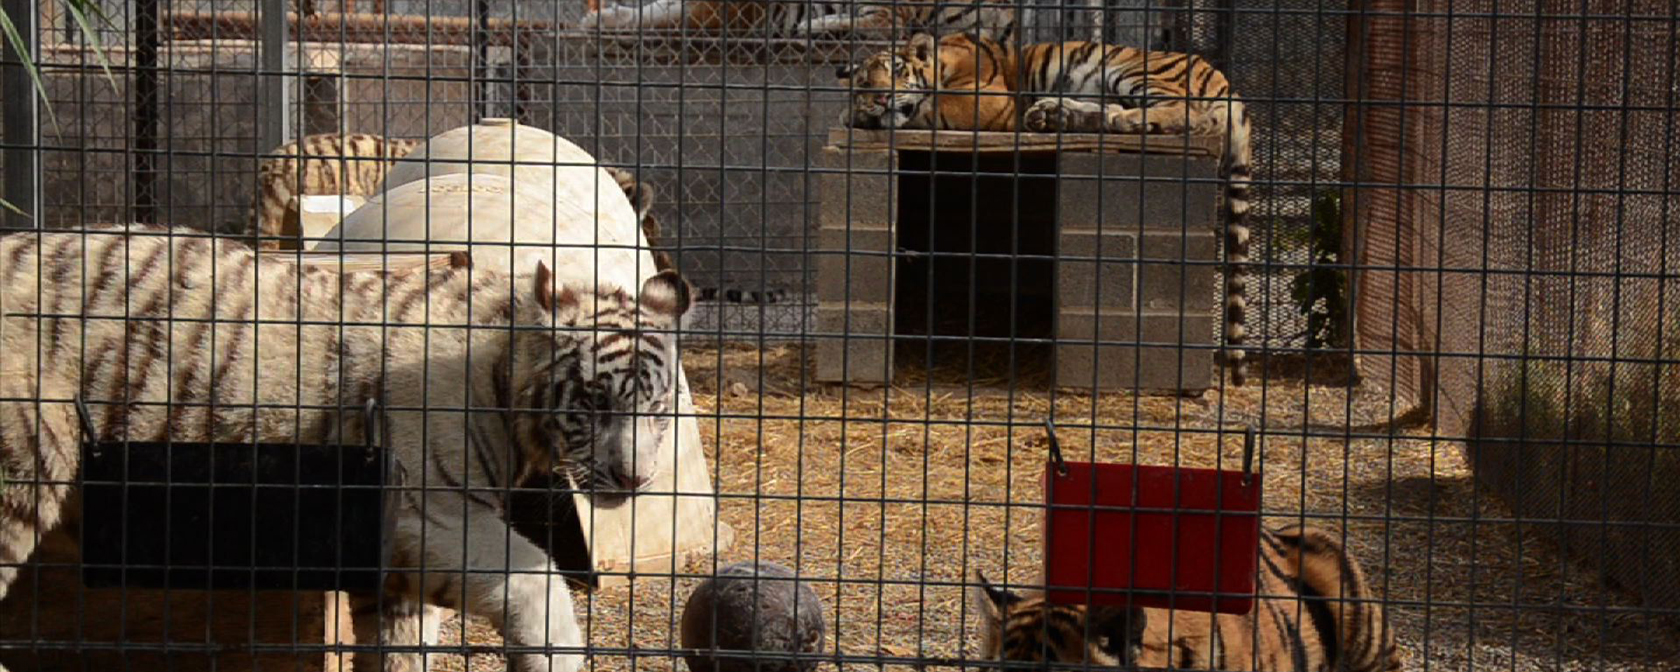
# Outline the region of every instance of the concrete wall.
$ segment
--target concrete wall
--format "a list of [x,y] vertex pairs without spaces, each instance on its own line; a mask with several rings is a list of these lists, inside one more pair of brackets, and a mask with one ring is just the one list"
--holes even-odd
[[[156,157],[156,200],[159,222],[230,232],[243,230],[254,192],[258,153],[274,149],[258,146],[258,122],[267,111],[257,101],[254,50],[248,41],[174,42],[160,55],[158,153]],[[469,53],[465,48],[400,46],[387,49],[368,46],[306,45],[307,78],[295,79],[294,101],[304,101],[303,90],[336,92],[340,100],[293,107],[294,134],[335,131],[341,119],[345,130],[421,138],[465,123],[470,118]],[[44,214],[48,226],[130,220],[129,204],[135,201],[135,156],[127,152],[135,135],[131,77],[118,77],[115,90],[97,68],[72,67],[73,52],[57,55],[58,64],[45,67],[45,82],[60,124],[43,123]],[[121,65],[131,54],[118,48],[112,60]]]

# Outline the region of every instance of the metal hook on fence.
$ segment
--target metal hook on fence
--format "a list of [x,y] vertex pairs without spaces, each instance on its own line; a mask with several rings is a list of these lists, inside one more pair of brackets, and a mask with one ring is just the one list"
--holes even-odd
[[1052,458],[1057,475],[1066,477],[1069,473],[1069,469],[1061,451],[1052,418],[1046,415],[1044,422],[1047,432],[1048,448]]
[[365,402],[364,413],[364,437],[365,447],[372,449],[379,446],[384,438],[382,428],[378,422],[378,400],[371,397]]
[[389,447],[390,434],[389,423],[389,414],[381,409],[380,397],[372,397],[367,400],[364,411],[364,437],[366,456],[367,460],[374,461],[380,459],[380,450]]
[[1256,441],[1256,432],[1252,424],[1245,426],[1244,435],[1242,468],[1243,470],[1242,485],[1247,486],[1251,484],[1253,474],[1252,467]]
[[74,399],[75,407],[83,435],[83,442],[86,443],[97,445],[98,441],[98,437],[83,399],[79,393]]

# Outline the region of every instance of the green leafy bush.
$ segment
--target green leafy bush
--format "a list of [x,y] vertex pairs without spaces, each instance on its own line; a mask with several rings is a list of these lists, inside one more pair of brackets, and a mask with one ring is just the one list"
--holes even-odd
[[1347,272],[1341,267],[1342,217],[1340,193],[1333,189],[1323,189],[1315,196],[1312,208],[1312,224],[1303,241],[1298,235],[1292,242],[1284,238],[1285,243],[1304,244],[1311,250],[1307,267],[1298,272],[1291,281],[1291,294],[1298,310],[1306,319],[1306,347],[1314,349],[1347,345],[1349,322],[1347,311]]

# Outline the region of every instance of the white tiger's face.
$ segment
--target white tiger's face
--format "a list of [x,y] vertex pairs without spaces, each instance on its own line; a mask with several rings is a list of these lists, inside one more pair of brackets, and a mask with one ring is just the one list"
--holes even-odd
[[601,296],[597,305],[579,304],[578,318],[571,328],[583,338],[570,361],[562,362],[554,417],[562,445],[562,464],[580,485],[628,494],[644,489],[666,465],[661,447],[666,433],[675,427],[679,372],[674,332],[690,305],[688,284],[673,270],[666,270],[646,281],[635,299],[621,292]]

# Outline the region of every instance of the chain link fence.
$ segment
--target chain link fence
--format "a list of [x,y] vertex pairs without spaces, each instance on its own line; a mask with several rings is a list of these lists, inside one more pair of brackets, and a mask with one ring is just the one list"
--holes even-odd
[[[1064,461],[1225,471],[1252,494],[1261,526],[1321,526],[1370,581],[1350,603],[1379,609],[1387,626],[1348,634],[1291,567],[1228,632],[1255,634],[1256,657],[1305,658],[1395,635],[1399,670],[1673,670],[1677,655],[1675,468],[1678,317],[1669,205],[1680,16],[1664,2],[1300,0],[1019,0],[1022,41],[1085,39],[1198,54],[1220,67],[1247,103],[1254,144],[1247,385],[1214,366],[1224,332],[1222,239],[1211,226],[1224,185],[1205,146],[1118,134],[994,137],[836,128],[850,97],[835,74],[889,42],[693,30],[597,31],[578,26],[589,0],[108,0],[99,30],[111,77],[55,3],[38,3],[44,114],[36,137],[5,127],[6,176],[38,157],[42,233],[134,220],[184,226],[184,249],[248,229],[261,166],[285,140],[320,133],[366,133],[415,141],[497,117],[553,133],[650,188],[657,239],[695,292],[670,352],[659,328],[615,324],[610,342],[659,359],[625,388],[669,377],[674,403],[615,411],[607,356],[557,381],[468,375],[412,338],[382,334],[360,342],[398,364],[446,372],[394,390],[393,420],[434,413],[489,417],[449,446],[424,422],[399,429],[427,450],[401,482],[512,530],[447,548],[445,561],[492,558],[458,575],[525,587],[473,605],[434,585],[403,587],[462,610],[426,611],[435,640],[382,642],[346,616],[392,616],[335,590],[108,593],[87,603],[72,530],[41,531],[36,559],[0,557],[25,583],[0,599],[0,665],[29,670],[33,655],[78,654],[86,666],[339,669],[366,656],[425,651],[432,669],[521,669],[520,653],[584,656],[588,669],[701,671],[682,610],[730,561],[779,562],[811,589],[826,629],[798,654],[818,669],[913,671],[981,666],[1002,593],[978,591],[978,569],[995,582],[1031,587],[1058,558],[1048,541],[1050,482]],[[296,418],[332,405],[303,395],[257,401],[255,390],[341,356],[347,340],[303,338],[306,329],[396,329],[428,292],[397,295],[391,314],[304,320],[303,286],[326,295],[344,288],[301,270],[276,289],[299,313],[259,327],[262,340],[329,353],[252,368],[249,404],[293,419],[239,426],[225,402],[229,364],[174,370],[175,360],[234,349],[249,320],[147,315],[147,301],[124,300],[121,316],[65,315],[71,270],[43,268],[83,247],[54,238],[57,255],[35,255],[14,236],[0,267],[29,288],[0,287],[0,459],[0,524],[36,503],[4,498],[42,480],[15,446],[48,439],[74,402],[91,401],[100,421],[175,403],[156,438],[165,448],[204,427],[253,442],[345,437]],[[575,417],[673,416],[669,469],[632,499],[595,492],[648,485],[639,472],[601,468],[546,431]],[[75,328],[120,318],[113,346],[65,368],[132,367],[131,378],[82,391],[28,387]],[[1197,658],[1208,618],[1164,619],[1193,633],[1168,646],[1153,629],[1137,634],[1175,669],[1245,668]],[[576,642],[519,641],[515,606],[580,625]],[[658,283],[642,285],[637,316],[684,303]],[[433,257],[427,281],[454,288],[462,259]],[[183,263],[166,292],[221,287]],[[459,483],[456,461],[480,477],[504,468],[530,479]],[[566,609],[519,577],[575,588]],[[586,468],[526,474],[537,453]],[[531,295],[551,318],[575,291]],[[369,401],[383,381],[347,390],[339,405]],[[554,371],[583,356],[547,343]],[[551,405],[533,411],[503,398],[517,391]],[[1170,497],[1172,519],[1207,512]],[[496,564],[518,548],[531,567]],[[723,12],[764,5],[717,0]]]
[[[694,37],[652,39],[594,35],[566,27],[583,13],[583,2],[371,2],[305,2],[302,37],[288,49],[286,126],[292,136],[353,131],[419,140],[478,118],[509,115],[558,133],[595,154],[604,164],[631,170],[656,190],[654,216],[665,228],[682,267],[697,282],[722,332],[795,335],[813,319],[811,244],[813,190],[805,171],[836,119],[845,94],[834,90],[833,68],[880,47],[880,43],[783,41],[767,50],[749,41]],[[259,7],[253,2],[131,2],[108,11],[115,22],[102,33],[121,75],[112,88],[75,45],[75,24],[49,11],[43,38],[50,101],[75,123],[47,129],[44,143],[67,149],[44,153],[47,207],[52,217],[112,221],[131,216],[231,233],[245,228],[255,184],[256,154],[271,151],[260,128],[280,109],[261,99]],[[1260,91],[1250,107],[1257,133],[1256,249],[1264,251],[1256,281],[1255,342],[1263,347],[1298,347],[1306,328],[1288,287],[1307,259],[1313,188],[1338,172],[1337,107],[1320,102],[1341,86],[1341,30],[1322,3],[1275,3],[1262,10],[1204,3],[1113,3],[1104,11],[1046,1],[1022,4],[1023,39],[1087,39],[1099,28],[1113,41],[1198,53],[1225,63],[1238,91]],[[156,44],[137,38],[141,22],[158,27]]]

